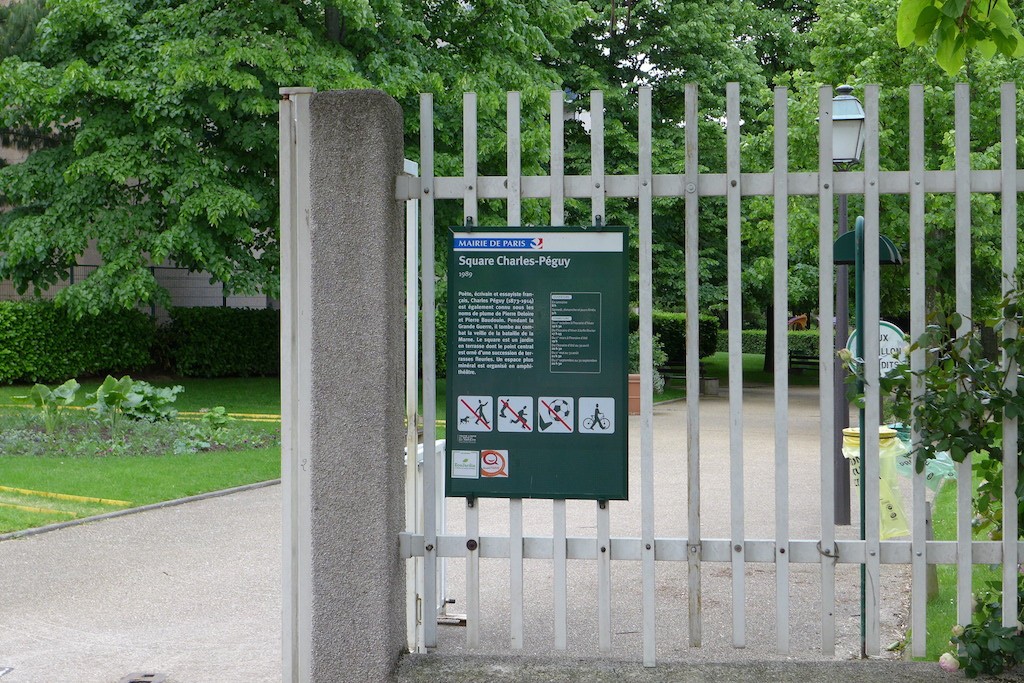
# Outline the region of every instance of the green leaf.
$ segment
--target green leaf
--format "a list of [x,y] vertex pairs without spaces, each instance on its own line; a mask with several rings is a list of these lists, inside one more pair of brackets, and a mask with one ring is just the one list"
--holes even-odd
[[53,392],[54,397],[61,400],[64,405],[70,405],[74,400],[77,392],[81,386],[78,381],[74,379],[70,379],[55,389]]
[[923,45],[927,44],[934,30],[937,23],[941,16],[939,10],[933,6],[929,6],[919,15],[917,24],[914,27],[913,32],[914,42],[919,45]]
[[46,386],[38,383],[33,386],[28,395],[29,397],[37,408],[45,408],[53,402],[53,392]]
[[[922,17],[927,10],[933,10],[937,18],[938,9],[934,7],[934,0],[901,0],[897,15],[897,41],[900,46],[905,48],[915,42],[919,42],[918,32],[922,24]],[[928,32],[928,36],[936,21],[932,20]]]
[[946,16],[952,18],[959,18],[963,13],[966,6],[967,6],[968,0],[945,0],[941,6],[941,12]]

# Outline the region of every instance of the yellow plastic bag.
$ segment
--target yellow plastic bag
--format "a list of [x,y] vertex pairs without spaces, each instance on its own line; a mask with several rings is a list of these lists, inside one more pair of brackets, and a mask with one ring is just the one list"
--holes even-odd
[[[880,538],[883,540],[910,534],[908,523],[897,481],[897,459],[907,454],[906,448],[897,435],[896,431],[888,427],[879,426],[879,486],[880,508]],[[859,491],[861,467],[860,458],[859,428],[854,428],[844,428],[843,453],[846,458],[851,461],[854,483]]]

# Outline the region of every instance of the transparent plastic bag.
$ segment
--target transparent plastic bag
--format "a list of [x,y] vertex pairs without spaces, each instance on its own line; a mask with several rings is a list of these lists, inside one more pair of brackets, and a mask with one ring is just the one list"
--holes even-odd
[[[945,479],[956,480],[956,466],[949,453],[945,451],[936,452],[936,456],[926,462],[924,472],[926,486],[936,493]],[[913,458],[910,451],[911,447],[910,442],[911,438],[910,429],[900,424],[891,425],[896,431],[906,450],[905,454],[896,460],[897,471],[900,475],[911,478],[914,472]]]
[[[897,460],[907,455],[907,449],[898,437],[896,430],[883,426],[879,426],[879,478],[880,536],[882,540],[909,535],[910,531],[901,495],[898,488],[897,469]],[[844,456],[851,461],[854,484],[859,490],[861,469],[859,434],[859,428],[844,428],[843,451]]]

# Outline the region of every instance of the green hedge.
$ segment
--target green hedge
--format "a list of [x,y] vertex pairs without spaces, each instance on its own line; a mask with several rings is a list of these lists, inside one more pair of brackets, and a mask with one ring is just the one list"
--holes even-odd
[[140,311],[130,310],[74,319],[62,308],[48,301],[0,302],[0,382],[60,382],[85,375],[126,373],[144,369],[152,364],[151,348],[154,340],[155,326],[150,317]]
[[170,309],[171,320],[161,331],[168,363],[175,374],[186,377],[274,376],[280,373],[280,312],[272,309],[194,307]]
[[[817,330],[789,330],[788,335],[790,353],[817,357],[819,348],[819,334]],[[742,330],[742,353],[764,354],[766,350],[766,340],[767,332],[763,330]],[[718,345],[718,351],[728,351],[728,335],[724,333],[719,336]]]
[[436,375],[439,379],[447,376],[447,306],[439,306],[435,312],[435,353]]
[[[654,334],[660,338],[670,364],[684,364],[686,357],[686,314],[654,310],[652,314],[652,325]],[[714,354],[718,345],[719,331],[719,319],[713,316],[699,315],[698,320],[698,336],[699,358],[705,358]],[[630,313],[630,331],[637,331],[639,327],[639,315],[635,312]]]

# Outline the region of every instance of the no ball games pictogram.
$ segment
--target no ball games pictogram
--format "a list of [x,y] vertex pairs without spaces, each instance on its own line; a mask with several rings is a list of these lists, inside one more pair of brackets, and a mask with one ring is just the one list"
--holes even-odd
[[540,433],[565,434],[574,432],[574,400],[570,397],[542,397],[538,397],[538,407],[537,426]]
[[498,432],[531,432],[533,428],[533,398],[528,396],[499,396],[497,406],[499,410],[496,423]]

